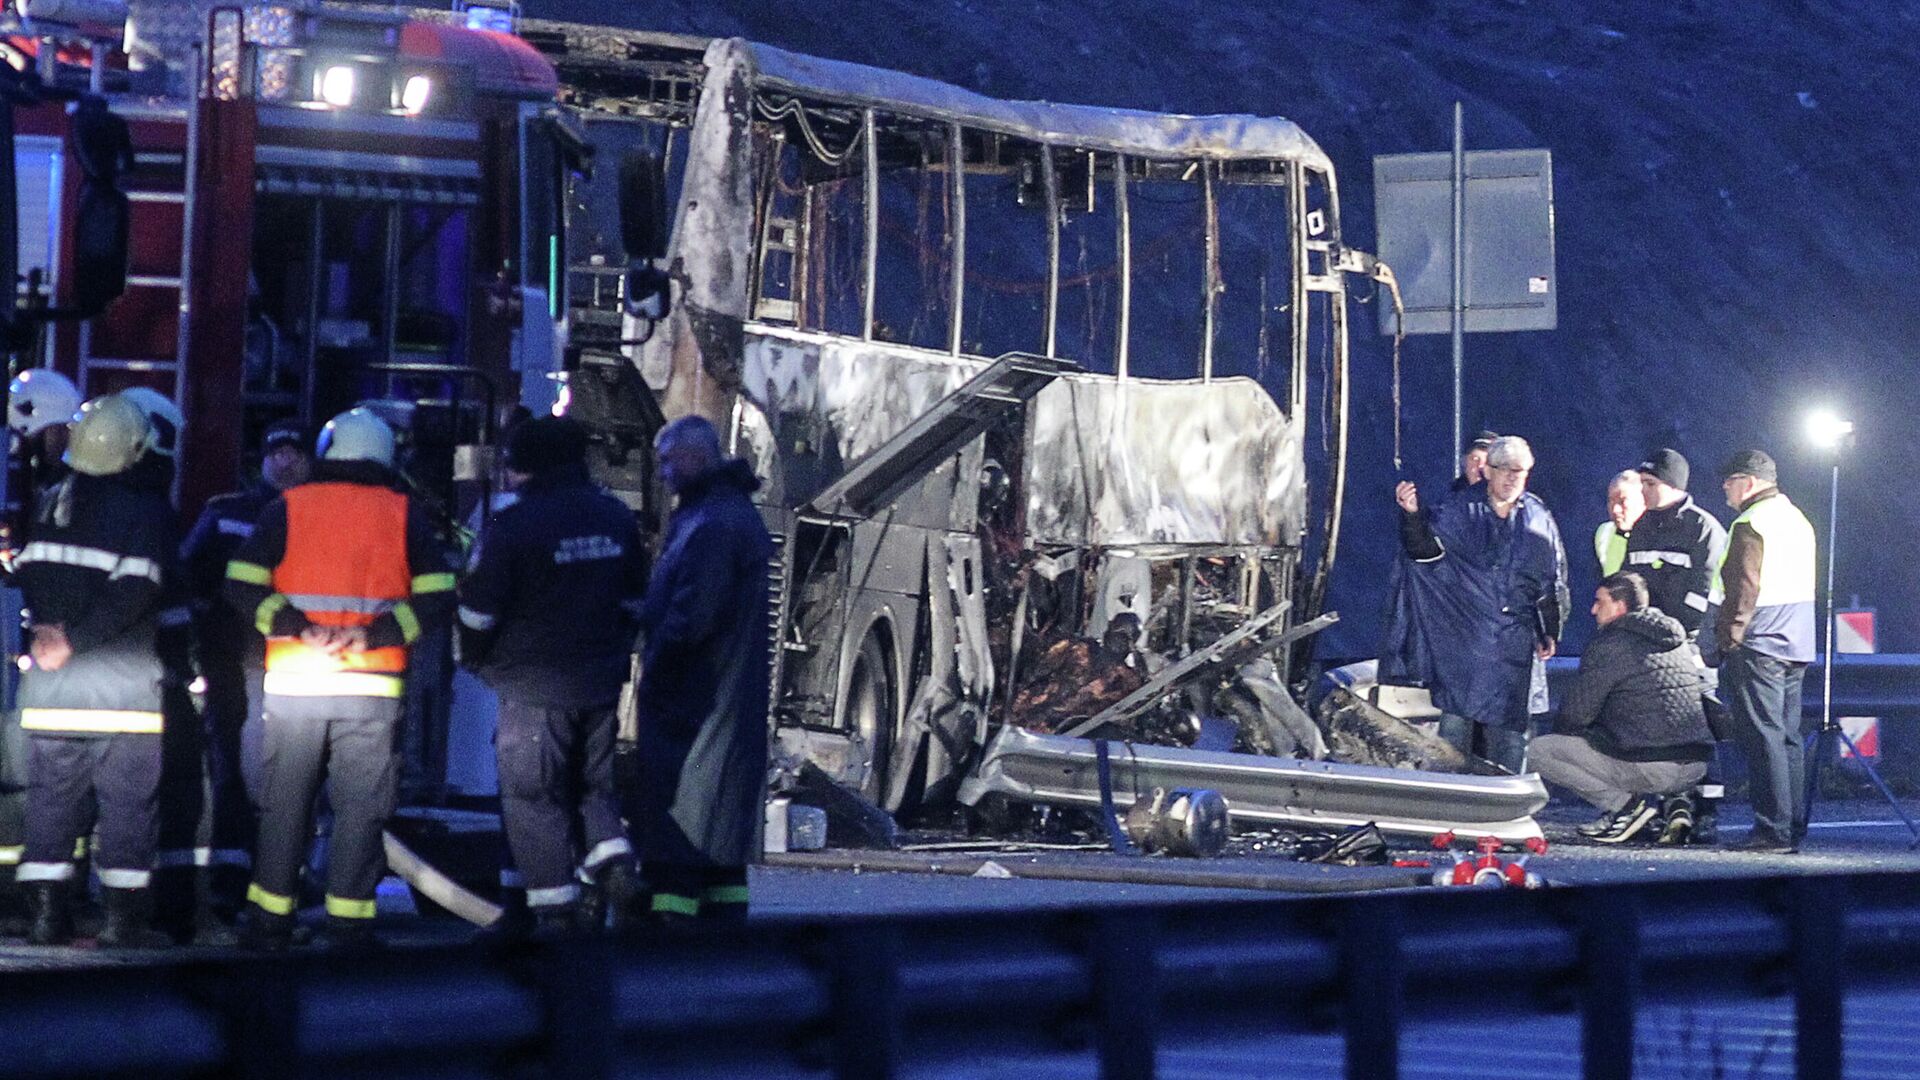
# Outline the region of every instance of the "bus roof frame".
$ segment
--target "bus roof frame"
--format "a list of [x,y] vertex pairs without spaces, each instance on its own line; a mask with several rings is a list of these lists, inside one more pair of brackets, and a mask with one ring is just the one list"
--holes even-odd
[[1331,173],[1331,159],[1298,125],[1282,118],[1241,114],[1187,115],[1037,101],[996,99],[929,78],[797,53],[739,39],[752,61],[754,85],[809,99],[942,122],[1062,148],[1110,152],[1154,160],[1286,161]]

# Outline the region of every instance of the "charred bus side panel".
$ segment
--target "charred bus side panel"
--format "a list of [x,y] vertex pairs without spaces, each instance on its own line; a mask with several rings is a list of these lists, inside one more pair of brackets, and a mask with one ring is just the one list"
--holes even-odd
[[[1102,633],[1124,612],[1137,619],[1136,648],[1174,657],[1257,611],[1295,596],[1306,524],[1302,421],[1308,341],[1308,176],[1332,176],[1323,154],[1289,122],[1248,117],[1185,118],[987,99],[924,79],[809,58],[733,40],[706,46],[697,95],[655,103],[643,122],[672,127],[668,159],[678,197],[665,269],[674,281],[674,310],[659,324],[628,318],[622,334],[665,419],[696,412],[716,421],[767,480],[762,502],[772,527],[786,538],[775,712],[782,748],[892,807],[952,782],[995,724],[1006,722],[1012,683],[1051,640]],[[941,462],[923,461],[885,504],[851,516],[816,500],[931,409],[967,413],[978,432]],[[1086,368],[1022,399],[951,400],[956,391],[1009,351],[1074,361]],[[1136,340],[1164,345],[1170,325],[1188,330],[1178,357],[1142,354]],[[1155,334],[1137,334],[1135,319],[1151,316]],[[617,121],[596,110],[587,128]],[[1222,229],[1222,211],[1248,220]]]

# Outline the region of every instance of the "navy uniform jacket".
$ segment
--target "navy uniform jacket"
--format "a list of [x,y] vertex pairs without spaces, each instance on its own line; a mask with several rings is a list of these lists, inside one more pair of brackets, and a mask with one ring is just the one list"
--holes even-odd
[[1680,622],[1690,638],[1698,634],[1709,605],[1709,598],[1726,546],[1727,532],[1716,519],[1698,506],[1690,496],[1668,509],[1647,509],[1635,525],[1626,547],[1625,569],[1641,574],[1648,586],[1650,605]]
[[521,487],[517,501],[494,513],[470,559],[468,573],[460,588],[459,624],[462,661],[506,701],[545,708],[581,709],[613,706],[630,671],[639,599],[645,588],[645,557],[632,511],[591,483],[583,467],[539,474]]
[[263,482],[241,491],[225,494],[210,500],[182,545],[182,564],[191,601],[203,668],[211,662],[230,664],[246,659],[256,666],[264,660],[264,641],[252,626],[251,619],[229,605],[222,596],[228,563],[251,536],[263,511],[280,493]]

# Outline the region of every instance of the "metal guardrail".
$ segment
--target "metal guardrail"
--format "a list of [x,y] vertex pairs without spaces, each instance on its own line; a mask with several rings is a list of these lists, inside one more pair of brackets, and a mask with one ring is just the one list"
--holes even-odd
[[724,933],[578,941],[492,953],[469,949],[408,950],[353,961],[320,957],[0,975],[0,1030],[7,1031],[6,1074],[17,1077],[230,1075],[244,1077],[383,1075],[890,1077],[991,1052],[997,1060],[1076,1051],[1110,1080],[1152,1077],[1157,1050],[1250,1034],[1343,1030],[1347,1077],[1389,1080],[1398,1075],[1402,1028],[1413,1021],[1579,1013],[1584,1077],[1630,1076],[1637,1006],[1670,998],[1733,999],[1790,995],[1797,1005],[1796,1066],[1800,1078],[1839,1078],[1843,992],[1887,984],[1920,990],[1920,873],[1687,882],[1527,891],[1436,890],[1350,898],[747,925]]
[[[1837,654],[1834,659],[1834,699],[1836,716],[1876,716],[1902,719],[1920,717],[1920,654],[1881,653],[1877,654]],[[1806,669],[1802,708],[1810,715],[1820,713],[1824,685],[1823,664],[1817,660]],[[1548,674],[1556,683],[1574,677],[1579,657],[1564,656],[1547,661]]]

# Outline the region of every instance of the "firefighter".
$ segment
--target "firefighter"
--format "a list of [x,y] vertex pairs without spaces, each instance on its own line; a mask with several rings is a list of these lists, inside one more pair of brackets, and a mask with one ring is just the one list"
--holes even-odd
[[[621,820],[613,779],[615,708],[630,669],[639,600],[645,585],[645,564],[633,513],[590,482],[586,467],[587,433],[575,420],[547,417],[521,422],[510,436],[505,467],[518,501],[496,513],[484,532],[460,591],[459,619],[462,660],[500,697],[496,745],[504,829],[512,862],[519,872],[536,936],[559,936],[578,929],[596,930],[611,899],[615,909],[631,890],[632,849]],[[526,929],[522,924],[504,928],[509,935]],[[589,885],[585,899],[575,872]]]
[[653,917],[666,922],[695,917],[744,919],[748,900],[746,868],[762,813],[766,776],[769,630],[768,579],[772,542],[749,495],[760,486],[746,461],[723,458],[717,432],[708,421],[694,415],[669,424],[655,440],[660,479],[678,498],[641,610],[645,662],[637,692],[639,785],[635,829]]
[[301,868],[310,836],[315,797],[325,781],[334,817],[328,861],[323,944],[348,952],[372,947],[376,888],[384,870],[382,832],[396,800],[399,764],[396,746],[410,645],[450,613],[455,580],[418,505],[393,487],[395,443],[393,431],[370,410],[357,408],[332,418],[321,435],[313,481],[287,490],[269,504],[227,568],[226,598],[265,636],[263,752],[260,823],[243,945],[275,951],[290,944]]
[[251,853],[256,832],[264,643],[248,619],[225,602],[221,594],[229,561],[249,536],[265,507],[282,492],[306,481],[312,466],[310,447],[298,421],[285,421],[269,426],[262,437],[259,479],[244,489],[210,499],[182,547],[182,562],[191,599],[198,671],[203,681],[211,801],[211,892],[216,911],[224,918],[240,910],[250,874]]
[[140,408],[120,394],[91,402],[75,426],[66,458],[74,473],[43,499],[18,562],[18,576],[31,616],[31,663],[20,681],[21,724],[31,737],[26,851],[16,879],[30,891],[32,942],[61,943],[73,934],[69,906],[76,845],[98,821],[98,842],[92,856],[104,893],[107,923],[98,940],[109,948],[165,944],[166,938],[147,929],[161,759],[163,665],[158,646],[159,618],[164,601],[163,569],[176,543],[172,510],[166,499],[132,477],[136,463],[151,449],[151,429]]

